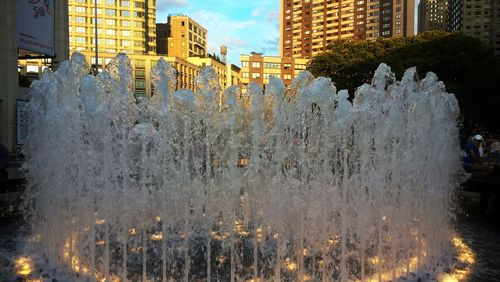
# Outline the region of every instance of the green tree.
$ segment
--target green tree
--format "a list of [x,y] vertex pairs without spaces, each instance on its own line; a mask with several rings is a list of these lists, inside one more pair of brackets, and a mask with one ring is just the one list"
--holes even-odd
[[500,59],[494,55],[492,49],[483,45],[476,39],[457,33],[449,33],[438,31],[432,31],[405,38],[380,38],[374,41],[361,41],[337,40],[327,47],[327,51],[314,57],[309,64],[308,70],[316,76],[327,76],[332,78],[338,89],[348,89],[352,98],[357,87],[364,83],[370,83],[377,66],[382,62],[387,63],[400,79],[406,69],[416,66],[420,78],[424,77],[427,72],[431,71],[437,74],[440,80],[444,82],[448,92],[455,94],[459,102],[463,119],[467,122],[473,121],[483,125],[496,132],[500,132],[500,117],[497,113],[500,109],[500,93],[498,85],[500,85]]

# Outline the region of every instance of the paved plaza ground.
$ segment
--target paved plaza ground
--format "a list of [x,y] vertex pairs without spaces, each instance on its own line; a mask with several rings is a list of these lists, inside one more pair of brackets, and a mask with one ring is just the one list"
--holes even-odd
[[[482,222],[481,220],[461,217],[455,223],[455,229],[462,238],[465,243],[471,248],[476,255],[476,262],[472,269],[472,272],[469,281],[489,282],[494,281],[500,281],[500,228],[496,227],[489,222]],[[14,266],[13,262],[22,250],[19,250],[20,242],[21,238],[28,235],[28,230],[20,217],[0,220],[0,281],[23,281],[23,279],[14,275]]]

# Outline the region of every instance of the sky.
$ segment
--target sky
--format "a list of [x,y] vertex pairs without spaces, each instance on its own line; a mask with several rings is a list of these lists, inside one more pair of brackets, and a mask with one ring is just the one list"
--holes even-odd
[[239,58],[240,54],[249,54],[254,51],[271,56],[279,56],[279,0],[157,0],[156,3],[157,12],[156,17],[157,22],[165,23],[169,14],[184,14],[190,17],[200,24],[208,30],[208,52],[213,53],[220,54],[219,47],[225,44],[228,48],[228,62],[236,65],[240,65]]

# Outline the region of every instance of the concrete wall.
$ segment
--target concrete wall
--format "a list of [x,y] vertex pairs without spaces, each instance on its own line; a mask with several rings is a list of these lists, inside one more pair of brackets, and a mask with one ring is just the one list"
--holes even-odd
[[2,0],[3,14],[0,18],[0,105],[0,143],[4,144],[11,152],[15,147],[15,114],[16,96],[18,91],[17,54],[16,19],[16,0]]

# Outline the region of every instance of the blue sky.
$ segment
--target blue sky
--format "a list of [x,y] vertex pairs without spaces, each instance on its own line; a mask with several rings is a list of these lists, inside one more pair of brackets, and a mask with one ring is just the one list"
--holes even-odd
[[169,14],[185,14],[192,18],[203,26],[208,30],[208,48],[210,53],[216,52],[219,55],[219,46],[223,44],[228,47],[228,62],[233,64],[240,65],[239,58],[239,54],[248,54],[253,51],[264,53],[266,55],[279,55],[279,0],[156,0],[157,12],[157,22],[166,22]]

